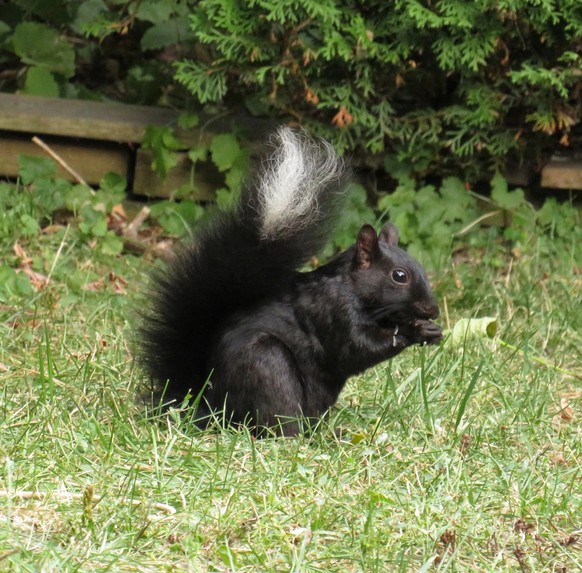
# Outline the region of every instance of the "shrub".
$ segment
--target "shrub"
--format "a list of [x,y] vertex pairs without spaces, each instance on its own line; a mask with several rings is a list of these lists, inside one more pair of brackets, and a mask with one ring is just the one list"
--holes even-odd
[[28,0],[15,0],[9,3],[0,3],[0,66],[3,71],[0,75],[0,91],[15,91],[35,95],[99,99],[112,98],[132,103],[149,104],[168,103],[176,94],[176,83],[173,79],[172,59],[184,56],[192,46],[193,35],[189,28],[189,15],[196,1],[120,0],[107,3],[103,0],[56,0],[52,2],[32,2]]
[[343,150],[369,155],[379,153],[388,154],[421,175],[430,171],[472,174],[500,167],[509,157],[540,161],[560,145],[568,145],[581,118],[582,10],[579,0],[478,0],[470,3],[463,0],[413,1],[299,0],[290,4],[272,0],[256,0],[245,4],[232,0],[201,0],[192,14],[191,29],[204,49],[197,49],[197,59],[184,59],[177,64],[177,77],[202,103],[218,102],[231,111],[243,106],[253,114],[290,119],[333,140]]

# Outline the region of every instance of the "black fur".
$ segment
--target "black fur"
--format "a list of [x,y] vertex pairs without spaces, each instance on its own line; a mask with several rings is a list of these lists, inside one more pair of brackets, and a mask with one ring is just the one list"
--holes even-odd
[[197,396],[204,388],[198,411],[199,416],[223,409],[228,422],[249,424],[252,428],[279,427],[285,435],[298,433],[297,417],[318,418],[334,403],[347,378],[395,355],[411,344],[439,342],[442,330],[429,320],[438,317],[438,309],[422,267],[397,246],[397,231],[393,225],[386,225],[378,238],[373,228],[366,224],[359,232],[356,244],[323,266],[307,274],[296,271],[322,248],[343,198],[346,182],[342,175],[318,192],[318,222],[306,225],[300,221],[284,238],[266,239],[261,237],[257,186],[249,186],[242,195],[240,203],[233,213],[221,213],[196,235],[194,243],[182,249],[172,261],[154,275],[151,288],[152,306],[142,325],[140,355],[160,394],[164,391],[164,399],[180,402],[188,395]]

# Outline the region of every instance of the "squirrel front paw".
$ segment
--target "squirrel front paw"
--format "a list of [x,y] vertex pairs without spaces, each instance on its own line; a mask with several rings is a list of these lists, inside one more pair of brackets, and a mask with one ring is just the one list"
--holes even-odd
[[440,326],[429,320],[423,319],[415,319],[412,324],[415,334],[415,341],[419,343],[434,344],[438,344],[442,339],[442,330]]
[[407,323],[395,327],[391,332],[394,347],[406,347],[415,344],[438,344],[442,339],[442,330],[440,326],[427,319],[416,319]]

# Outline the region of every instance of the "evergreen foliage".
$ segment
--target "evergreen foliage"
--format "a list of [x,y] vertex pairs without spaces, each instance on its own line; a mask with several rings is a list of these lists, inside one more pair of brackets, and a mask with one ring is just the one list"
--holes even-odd
[[501,166],[509,156],[539,161],[561,144],[567,145],[581,118],[582,6],[578,0],[478,0],[472,3],[459,0],[415,1],[299,0],[291,4],[270,0],[256,0],[243,4],[233,0],[201,0],[191,16],[191,30],[205,49],[198,49],[198,58],[179,61],[176,76],[202,103],[221,102],[229,111],[243,105],[253,113],[294,120],[335,142],[343,150],[393,154],[397,160],[421,174],[433,170],[471,173]]

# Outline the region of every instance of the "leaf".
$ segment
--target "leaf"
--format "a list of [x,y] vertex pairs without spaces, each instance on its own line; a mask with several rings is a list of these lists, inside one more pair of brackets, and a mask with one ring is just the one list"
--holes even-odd
[[84,0],[79,6],[76,13],[75,19],[72,26],[76,31],[81,32],[83,31],[83,26],[90,24],[98,20],[107,12],[108,8],[103,0]]
[[79,211],[82,207],[91,201],[92,195],[90,189],[83,185],[75,185],[70,189],[66,195],[65,200],[65,206],[71,211],[75,213]]
[[204,208],[194,201],[190,200],[182,201],[176,205],[176,211],[185,225],[189,227],[196,223],[201,217],[205,213]]
[[446,344],[450,346],[462,346],[466,340],[474,338],[493,338],[498,330],[498,322],[496,317],[483,317],[481,318],[464,318],[459,320],[447,334],[450,334],[446,340]]
[[47,69],[42,67],[32,66],[27,70],[22,93],[29,95],[33,95],[51,97],[59,97],[59,86],[54,77],[53,73]]
[[20,233],[25,236],[32,236],[36,235],[39,231],[40,227],[36,219],[30,215],[26,214],[20,215]]
[[491,182],[491,199],[501,208],[510,211],[517,209],[524,201],[524,193],[522,189],[517,189],[513,191],[509,191],[507,182],[499,172],[497,172]]
[[193,164],[199,161],[206,161],[208,155],[209,149],[205,146],[200,146],[195,148],[190,149],[188,153],[188,157]]
[[127,186],[127,182],[125,178],[119,174],[110,172],[104,175],[99,184],[101,190],[109,194],[114,195],[121,199],[124,197]]
[[212,160],[221,173],[225,171],[233,166],[241,154],[241,149],[237,139],[233,134],[219,134],[214,137],[210,146],[210,149]]
[[115,256],[121,253],[123,249],[123,240],[112,232],[108,232],[103,238],[100,242],[100,247],[101,251],[104,255],[111,256]]
[[185,17],[155,24],[146,31],[141,40],[140,45],[143,50],[157,50],[180,43],[193,36],[193,34],[190,30],[189,25],[189,18]]
[[23,273],[18,273],[13,269],[7,266],[3,265],[0,268],[0,301],[5,301],[12,297],[18,296],[30,296],[34,294],[34,290],[27,275]]
[[55,176],[56,170],[56,164],[51,158],[30,156],[24,155],[19,155],[18,159],[19,165],[19,175],[24,185],[29,185],[35,181],[44,178],[51,178]]
[[55,30],[43,24],[32,22],[24,22],[17,25],[12,40],[14,51],[25,64],[46,68],[51,71],[62,75],[66,78],[72,77],[75,72],[75,53],[73,47]]
[[168,201],[162,201],[151,206],[150,216],[158,222],[166,232],[172,235],[183,236],[194,223],[204,215],[204,208],[193,201],[186,200],[178,204]]
[[1,47],[5,40],[8,35],[12,30],[10,26],[9,26],[4,22],[0,20],[0,45]]
[[158,0],[142,0],[137,5],[137,9],[134,15],[139,19],[153,23],[159,23],[168,21],[172,15],[174,4],[173,2],[161,2]]
[[90,228],[90,233],[95,237],[105,237],[108,231],[107,226],[107,222],[104,216],[96,220]]
[[178,120],[178,126],[182,129],[190,129],[194,127],[198,126],[200,119],[198,115],[194,113],[190,113],[184,112],[179,115]]
[[174,136],[171,128],[167,127],[153,126],[149,126],[146,130],[142,143],[143,147],[152,151],[153,156],[152,163],[152,167],[159,175],[162,178],[166,177],[168,171],[174,167],[178,161],[178,157],[174,150],[182,149],[183,145]]

